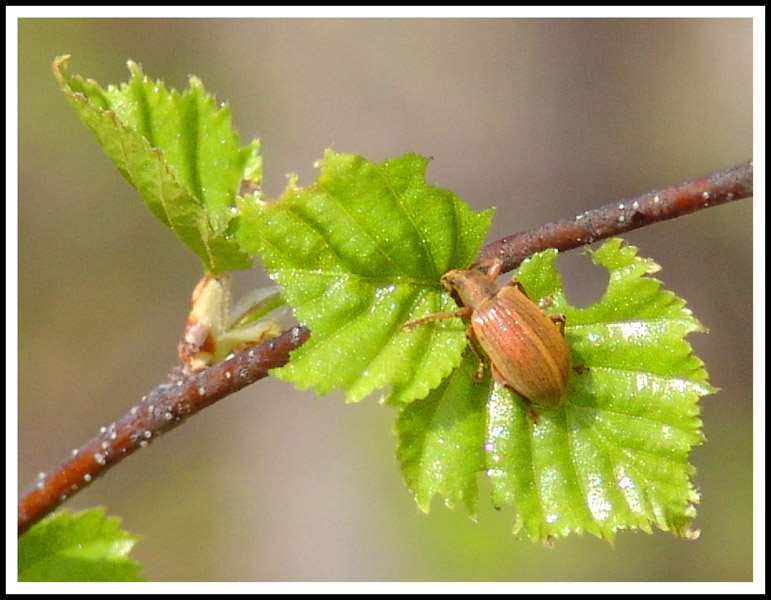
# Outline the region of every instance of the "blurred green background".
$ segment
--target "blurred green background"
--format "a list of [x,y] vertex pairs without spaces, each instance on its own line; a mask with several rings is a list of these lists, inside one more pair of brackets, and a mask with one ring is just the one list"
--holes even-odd
[[[316,176],[312,164],[328,147],[380,160],[412,150],[433,157],[426,179],[461,196],[476,210],[498,206],[489,240],[603,204],[735,165],[752,157],[752,22],[748,19],[662,20],[544,20],[22,19],[19,23],[19,278],[19,487],[24,488],[164,380],[174,363],[190,294],[202,272],[198,262],[149,212],[107,159],[58,90],[50,69],[55,55],[72,53],[71,70],[105,84],[127,80],[126,59],[141,62],[146,74],[181,89],[193,73],[230,108],[243,143],[261,138],[267,196],[277,197],[291,171],[306,185]],[[614,547],[589,535],[562,539],[553,550],[512,537],[513,510],[494,511],[483,497],[478,522],[436,500],[429,516],[419,512],[401,480],[394,457],[393,410],[372,399],[347,407],[340,394],[321,398],[266,379],[204,412],[117,467],[65,505],[73,510],[101,504],[143,539],[133,552],[150,580],[349,581],[449,580],[534,581],[744,581],[752,579],[752,200],[746,200],[633,232],[625,238],[664,267],[659,276],[712,332],[689,337],[720,392],[701,401],[707,443],[691,454],[702,499],[696,523],[702,538],[690,543],[666,533],[619,533]],[[570,300],[585,305],[598,296],[604,279],[579,251],[559,257]],[[235,277],[242,292],[267,282],[260,268]]]

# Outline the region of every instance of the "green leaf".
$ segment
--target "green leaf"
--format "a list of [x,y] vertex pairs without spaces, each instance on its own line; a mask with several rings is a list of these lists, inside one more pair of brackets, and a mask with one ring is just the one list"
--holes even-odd
[[[513,504],[516,508],[516,531],[543,542],[584,530],[611,541],[618,529],[635,528],[650,532],[653,525],[682,537],[696,537],[690,526],[699,497],[690,479],[694,471],[687,461],[691,448],[703,442],[697,402],[700,396],[712,393],[702,362],[693,355],[684,335],[703,329],[682,301],[648,275],[660,269],[654,262],[637,257],[637,249],[615,238],[590,255],[594,262],[608,269],[611,280],[599,303],[584,309],[572,308],[565,300],[554,265],[555,249],[537,254],[521,265],[514,277],[523,284],[531,299],[549,298],[551,304],[544,312],[566,315],[565,335],[574,367],[564,402],[557,408],[531,407],[507,388],[494,384],[465,382],[474,372],[476,357],[469,355],[463,367],[431,394],[402,409],[396,426],[399,437],[398,455],[406,481],[421,508],[427,512],[432,496],[439,493],[450,506],[462,500],[473,516],[478,472],[484,471],[491,481],[493,505]],[[469,388],[465,401],[447,389]]]
[[292,354],[289,364],[271,373],[304,389],[312,386],[320,395],[342,386],[350,403],[361,400],[376,389],[392,383],[390,402],[409,402],[430,392],[458,365],[466,344],[461,321],[442,328],[422,327],[412,333],[401,330],[402,325],[428,313],[455,309],[455,304],[439,283],[440,275],[452,268],[468,266],[475,256],[489,225],[492,210],[476,215],[449,191],[426,185],[424,175],[428,160],[413,153],[375,165],[358,156],[326,152],[316,184],[299,189],[293,179],[279,201],[238,206],[249,226],[240,227],[238,235],[243,248],[258,252],[271,278],[284,287],[286,299],[298,320],[309,327],[312,337]]
[[396,424],[396,431],[400,439],[397,455],[403,475],[421,510],[428,512],[431,499],[435,493],[445,498],[445,505],[451,508],[462,502],[471,514],[476,514],[478,490],[477,485],[477,473],[484,469],[485,457],[482,445],[477,442],[485,436],[485,404],[490,393],[492,383],[488,375],[479,383],[473,378],[479,361],[471,351],[467,351],[460,366],[425,398],[405,405]]
[[258,186],[261,178],[261,161],[258,141],[240,149],[237,134],[232,130],[229,109],[225,106],[218,108],[213,97],[206,93],[200,80],[190,77],[190,89],[182,93],[167,90],[163,83],[146,78],[136,63],[128,61],[131,79],[118,87],[110,86],[104,91],[96,82],[68,74],[68,55],[54,61],[54,73],[62,90],[85,124],[121,173],[139,192],[144,202],[157,218],[172,229],[177,235],[201,260],[207,273],[248,268],[253,264],[249,255],[238,245],[233,231],[238,225],[235,197],[243,180],[251,187]]
[[141,568],[139,564],[127,557],[137,539],[119,528],[120,519],[113,517],[105,518],[103,509],[97,508],[81,512],[73,516],[66,512],[59,513],[36,524],[18,539],[18,581],[54,582],[115,581],[145,581],[138,574]]

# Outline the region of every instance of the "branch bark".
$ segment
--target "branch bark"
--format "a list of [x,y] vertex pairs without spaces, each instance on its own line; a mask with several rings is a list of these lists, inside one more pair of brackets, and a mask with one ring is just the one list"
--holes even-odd
[[[97,436],[73,452],[71,456],[47,473],[40,473],[36,482],[20,494],[18,504],[18,534],[22,533],[70,497],[125,458],[157,437],[173,429],[202,409],[266,376],[269,369],[284,365],[289,360],[289,353],[307,340],[310,334],[306,327],[297,326],[277,337],[247,349],[232,358],[186,378],[159,385],[117,421],[101,429]],[[728,202],[751,197],[753,193],[753,163],[749,161],[735,167],[639,196],[608,204],[562,220],[504,238],[483,247],[476,261],[494,258],[503,260],[503,272],[511,271],[533,253],[550,248],[566,251],[648,225]]]
[[502,260],[504,273],[512,270],[528,257],[537,252],[552,247],[562,252],[615,236],[638,228],[685,215],[702,209],[753,196],[753,166],[751,160],[729,169],[714,172],[706,176],[634,197],[610,203],[577,215],[509,236],[485,246],[480,252],[477,261],[495,258]]
[[285,365],[290,351],[298,347],[308,339],[310,333],[306,328],[297,326],[277,337],[247,349],[227,360],[186,378],[159,385],[119,419],[108,426],[102,427],[98,435],[76,450],[69,457],[48,473],[40,473],[36,482],[20,494],[18,505],[18,533],[20,534],[74,494],[84,488],[132,453],[147,446],[152,440],[182,424],[186,419],[221,399],[234,393],[267,375],[268,370]]

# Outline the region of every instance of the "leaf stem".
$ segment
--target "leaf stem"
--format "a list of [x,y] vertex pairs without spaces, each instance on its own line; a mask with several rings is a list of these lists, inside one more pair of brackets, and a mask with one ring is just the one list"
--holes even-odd
[[[18,534],[22,533],[70,497],[125,458],[157,437],[173,429],[198,411],[266,376],[270,369],[284,365],[289,360],[289,353],[307,340],[310,334],[307,328],[298,325],[280,336],[246,349],[230,359],[188,377],[159,385],[117,421],[102,429],[96,437],[72,452],[72,456],[47,473],[41,473],[34,484],[20,494],[18,504]],[[511,271],[530,255],[547,248],[569,250],[648,225],[728,202],[751,197],[753,193],[753,164],[749,161],[735,167],[639,196],[608,204],[572,217],[503,238],[484,247],[476,261],[495,258],[503,261],[503,272]]]

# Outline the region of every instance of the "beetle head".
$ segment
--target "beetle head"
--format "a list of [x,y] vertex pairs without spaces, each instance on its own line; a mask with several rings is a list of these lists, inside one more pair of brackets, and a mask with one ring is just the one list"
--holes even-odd
[[470,270],[454,269],[446,273],[442,276],[441,281],[445,288],[458,300],[464,305],[473,309],[492,297],[497,293],[499,289],[495,281],[490,279],[486,274],[476,270]]

